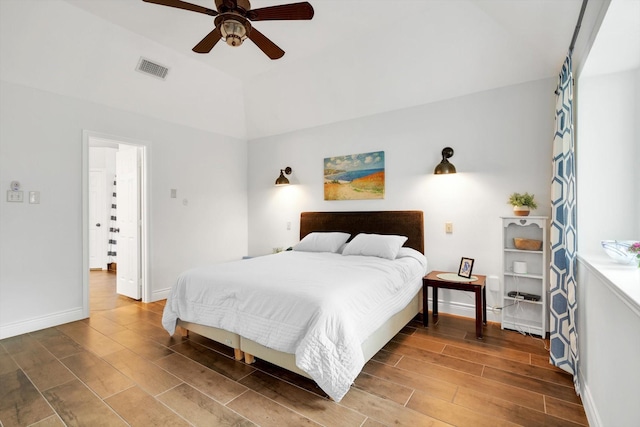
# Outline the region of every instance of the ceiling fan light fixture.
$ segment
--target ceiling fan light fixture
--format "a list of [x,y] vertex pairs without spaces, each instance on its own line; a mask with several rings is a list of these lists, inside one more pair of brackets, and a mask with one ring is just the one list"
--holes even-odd
[[225,19],[220,28],[221,33],[225,40],[228,45],[234,47],[240,46],[247,37],[247,31],[244,25],[240,22],[234,19]]

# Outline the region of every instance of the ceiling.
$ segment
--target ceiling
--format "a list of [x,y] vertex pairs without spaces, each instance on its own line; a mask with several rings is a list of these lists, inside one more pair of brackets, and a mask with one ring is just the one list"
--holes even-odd
[[[390,55],[402,61],[401,67],[417,63],[415,56],[422,54],[433,56],[427,48],[435,48],[436,54],[447,50],[450,42],[460,49],[453,56],[461,57],[471,54],[465,48],[479,47],[490,52],[498,52],[507,57],[518,58],[518,50],[532,56],[555,74],[567,51],[577,20],[582,0],[366,0],[310,0],[316,13],[312,21],[269,21],[257,22],[253,25],[287,52],[281,60],[270,61],[250,41],[242,48],[232,48],[222,44],[217,45],[211,53],[203,55],[192,53],[191,49],[213,28],[213,17],[198,13],[144,2],[139,0],[65,0],[76,6],[182,53],[194,56],[208,65],[244,80],[268,71],[276,71],[289,65],[313,57],[321,57],[331,62],[346,55],[373,54],[379,49],[381,60]],[[280,4],[292,3],[299,0],[253,0],[251,4],[253,9]],[[215,9],[214,0],[189,0],[190,3]]]
[[[86,49],[87,55],[121,55],[125,51],[154,60],[170,68],[166,84],[159,89],[179,99],[179,89],[192,95],[169,115],[172,120],[235,137],[253,139],[419,105],[524,82],[555,77],[558,73],[568,49],[583,0],[310,0],[316,12],[312,21],[266,21],[254,23],[256,28],[287,52],[282,59],[272,61],[248,40],[240,47],[234,49],[221,42],[206,56],[190,51],[213,27],[213,18],[206,15],[133,0],[46,0],[50,3],[70,6],[53,8],[41,21],[28,23],[36,28],[48,25],[54,33],[75,31],[74,49]],[[241,117],[228,127],[211,119],[224,104]],[[14,1],[15,14],[21,16],[23,7],[44,8],[42,0],[3,0],[1,6],[9,10],[9,1]],[[253,9],[288,2],[284,0],[252,0]],[[23,31],[9,17],[1,22],[13,27],[12,34]],[[214,8],[213,0],[190,0],[193,4]],[[82,38],[96,41],[92,49],[83,45]],[[118,102],[111,93],[104,93],[110,104]],[[181,110],[190,110],[191,117],[180,118]],[[22,78],[7,66],[0,71],[12,72],[15,79]],[[0,47],[9,51],[15,47],[7,42]],[[183,69],[188,65],[193,70],[187,78]],[[146,114],[156,115],[152,106],[144,110]],[[120,86],[126,87],[128,77],[122,76]],[[197,92],[208,100],[195,101]],[[241,100],[233,99],[238,86]],[[71,82],[67,82],[62,86],[67,90]],[[55,17],[56,10],[64,10]]]

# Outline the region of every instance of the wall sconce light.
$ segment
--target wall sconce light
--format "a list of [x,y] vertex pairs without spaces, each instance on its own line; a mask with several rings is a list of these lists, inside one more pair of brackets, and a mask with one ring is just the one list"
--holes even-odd
[[289,185],[290,183],[288,179],[283,175],[285,174],[289,175],[293,172],[292,171],[291,167],[286,167],[285,169],[281,169],[279,177],[276,179],[275,184],[277,186]]
[[436,167],[433,174],[452,174],[457,172],[455,166],[448,161],[448,158],[452,157],[455,151],[450,147],[445,147],[442,151],[442,160]]

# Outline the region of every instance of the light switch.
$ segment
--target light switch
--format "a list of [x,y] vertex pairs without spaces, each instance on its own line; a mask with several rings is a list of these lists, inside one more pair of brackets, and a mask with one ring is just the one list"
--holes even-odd
[[40,202],[40,192],[38,191],[30,191],[29,194],[29,203],[32,204],[39,204]]
[[449,234],[453,233],[453,226],[452,222],[446,222],[445,225],[445,231],[448,235]]
[[177,198],[177,189],[171,189],[170,192],[170,197],[173,198]]

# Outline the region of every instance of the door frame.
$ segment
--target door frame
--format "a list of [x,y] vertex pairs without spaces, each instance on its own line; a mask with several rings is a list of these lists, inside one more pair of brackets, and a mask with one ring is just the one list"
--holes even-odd
[[89,196],[88,182],[89,178],[89,153],[90,147],[99,143],[112,144],[125,144],[139,147],[141,156],[141,190],[140,194],[141,212],[141,266],[140,264],[142,302],[146,303],[151,302],[149,241],[150,219],[149,213],[150,201],[151,143],[147,141],[137,140],[130,138],[106,134],[87,130],[83,130],[82,143],[82,238],[83,242],[82,261],[82,289],[83,293],[82,304],[83,315],[88,318],[90,313],[89,298],[89,210],[88,204]]

